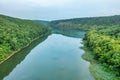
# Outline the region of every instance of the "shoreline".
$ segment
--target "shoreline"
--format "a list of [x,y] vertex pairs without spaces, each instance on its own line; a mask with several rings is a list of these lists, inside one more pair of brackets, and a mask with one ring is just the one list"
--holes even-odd
[[4,59],[0,62],[0,66],[2,64],[14,55],[16,54],[25,48],[27,48],[31,43],[40,38],[45,36],[49,36],[49,35],[48,31],[46,34],[43,34],[37,37],[32,40],[26,45],[22,48],[15,51],[14,51]]
[[95,80],[115,80],[113,79],[117,76],[115,74],[109,71],[106,71],[105,69],[106,67],[100,63],[95,60],[94,57],[94,56],[90,50],[89,52],[89,49],[87,47],[83,46],[82,48],[85,52],[82,56],[83,59],[89,62],[90,62],[89,70],[91,74]]

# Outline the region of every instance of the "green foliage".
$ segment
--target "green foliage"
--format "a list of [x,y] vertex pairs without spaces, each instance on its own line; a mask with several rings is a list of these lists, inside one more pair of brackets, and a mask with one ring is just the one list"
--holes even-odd
[[110,36],[107,36],[102,34],[96,33],[99,31],[89,31],[86,35],[84,39],[86,41],[85,45],[91,49],[89,50],[92,50],[94,52],[95,58],[96,59],[101,62],[104,63],[108,64],[109,65],[115,67],[113,68],[118,68],[119,70],[120,66],[120,39],[115,38]]
[[44,25],[37,23],[34,22],[30,20],[24,20],[16,18],[8,17],[9,16],[0,15],[0,61],[1,61],[11,54],[11,52],[15,51],[24,47],[34,39],[39,36],[41,36],[45,35],[45,34],[50,32],[50,30],[48,28],[44,27]]
[[92,30],[90,31],[86,34],[84,40],[85,40],[85,44],[88,48],[89,46],[89,49],[93,51],[94,55],[94,58],[100,62],[101,63],[106,65],[104,66],[107,66],[109,70],[115,71],[116,76],[117,75],[120,75],[120,40],[119,38],[115,38],[115,37],[110,35],[110,36],[104,34],[104,35],[99,33],[99,31]]

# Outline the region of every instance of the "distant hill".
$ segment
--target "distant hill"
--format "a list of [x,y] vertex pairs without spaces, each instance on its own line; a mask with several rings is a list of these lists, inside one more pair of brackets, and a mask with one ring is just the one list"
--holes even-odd
[[80,18],[68,19],[64,20],[60,20],[52,21],[50,22],[52,27],[60,29],[80,29],[85,30],[93,26],[97,25],[98,27],[98,25],[101,26],[99,25],[104,26],[119,25],[120,25],[120,15],[115,15],[113,16],[96,17],[92,17]]
[[49,25],[49,21],[39,20],[34,20],[35,22],[46,25],[48,26]]

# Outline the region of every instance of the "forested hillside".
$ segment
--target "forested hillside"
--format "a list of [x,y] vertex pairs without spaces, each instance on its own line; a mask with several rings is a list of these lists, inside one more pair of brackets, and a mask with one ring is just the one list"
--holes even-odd
[[120,25],[120,15],[114,15],[116,16],[112,16],[98,17],[91,17],[81,18],[69,19],[63,20],[51,21],[51,23],[52,27],[60,29],[78,29],[87,30],[91,28],[99,28],[97,27],[102,28],[108,27],[114,25]]
[[50,32],[50,30],[43,25],[41,24],[36,23],[30,20],[26,20],[15,18],[10,17],[8,16],[0,15],[0,62],[4,60],[4,59],[10,55],[15,51],[17,51],[23,48],[34,40],[35,38],[44,36],[49,34]]
[[[97,62],[97,64],[101,64],[106,67],[106,70],[104,71],[109,71],[116,75],[116,78],[114,75],[114,78],[110,79],[110,75],[108,76],[107,74],[107,77],[104,75],[105,77],[102,76],[95,79],[100,80],[120,80],[120,16],[118,15],[114,16],[100,17],[83,18],[73,19],[64,20],[54,21],[51,22],[51,23],[55,28],[60,29],[66,29],[64,30],[73,29],[82,30],[86,31],[86,34],[84,38],[84,43],[87,48],[91,51],[93,52],[88,54],[93,54],[93,60],[94,58]],[[96,74],[94,75],[95,77],[98,71],[99,73],[99,69],[97,72],[97,69],[95,73],[95,70],[93,74]],[[102,74],[103,76],[103,73],[101,73]]]

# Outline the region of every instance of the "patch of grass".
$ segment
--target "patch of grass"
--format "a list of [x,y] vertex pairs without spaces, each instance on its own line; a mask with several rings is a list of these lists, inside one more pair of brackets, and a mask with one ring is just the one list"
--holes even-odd
[[114,75],[114,72],[108,70],[107,72],[106,70],[107,68],[102,64],[95,60],[94,57],[93,53],[90,51],[85,47],[80,47],[85,50],[85,52],[82,56],[82,58],[90,62],[91,64],[89,68],[92,75],[94,76],[95,80],[120,80],[120,79],[118,76],[117,78],[115,73]]
[[95,80],[113,80],[114,79],[116,75],[114,73],[110,72],[108,72],[104,70],[105,68],[102,64],[94,63],[95,64],[91,64],[89,68],[90,68],[90,71],[93,76],[94,76]]
[[93,53],[89,51],[86,47],[85,48],[84,46],[80,48],[82,49],[86,52],[82,55],[82,58],[92,63],[97,61],[94,59],[94,57]]
[[82,58],[90,62],[95,62],[93,54],[90,52],[86,52],[86,53],[82,55]]

